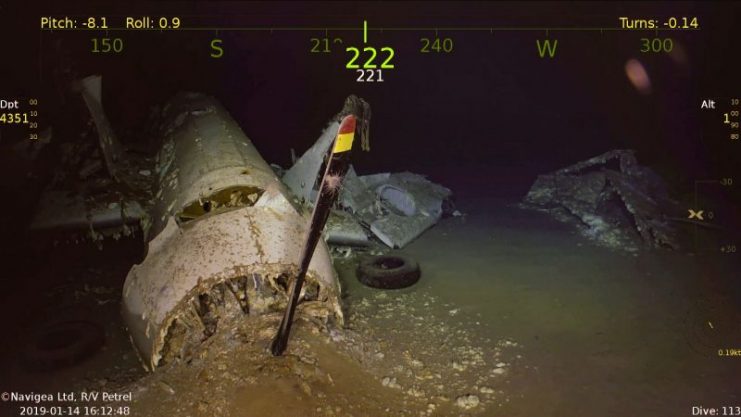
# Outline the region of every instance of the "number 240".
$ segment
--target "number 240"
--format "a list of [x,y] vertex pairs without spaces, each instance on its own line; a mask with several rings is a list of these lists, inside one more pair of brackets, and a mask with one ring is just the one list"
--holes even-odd
[[[364,47],[362,52],[370,52],[370,56],[363,65],[363,69],[374,69],[379,67],[373,63],[377,55],[376,49],[372,47]],[[353,47],[347,47],[345,51],[353,53],[352,58],[346,63],[346,68],[351,69],[361,68],[355,62],[358,58],[360,54],[359,48]],[[394,65],[390,63],[394,55],[394,48],[386,47],[381,48],[381,52],[387,52],[388,56],[387,57],[380,66],[381,69],[393,69]]]

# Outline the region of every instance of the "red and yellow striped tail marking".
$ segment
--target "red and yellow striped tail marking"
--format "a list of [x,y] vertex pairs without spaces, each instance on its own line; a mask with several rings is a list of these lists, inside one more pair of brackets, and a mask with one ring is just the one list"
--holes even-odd
[[354,115],[349,115],[342,119],[339,129],[337,137],[334,144],[333,153],[339,153],[351,150],[356,126],[356,119]]

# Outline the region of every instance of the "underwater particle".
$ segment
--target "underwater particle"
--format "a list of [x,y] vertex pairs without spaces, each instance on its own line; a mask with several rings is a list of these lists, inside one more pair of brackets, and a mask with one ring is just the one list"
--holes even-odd
[[668,53],[669,57],[679,66],[684,67],[688,66],[689,60],[685,49],[679,41],[674,41],[672,49]]
[[478,406],[480,402],[478,396],[471,394],[468,394],[457,397],[455,403],[459,407],[466,409],[470,409],[474,408]]
[[631,59],[626,62],[625,67],[626,76],[639,93],[646,95],[651,93],[651,82],[646,70],[642,63],[635,59]]

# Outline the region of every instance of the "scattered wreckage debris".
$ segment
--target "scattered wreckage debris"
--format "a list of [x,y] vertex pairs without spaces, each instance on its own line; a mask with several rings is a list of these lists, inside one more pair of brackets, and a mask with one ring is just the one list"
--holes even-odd
[[[428,180],[422,175],[407,172],[374,174],[359,177],[352,166],[344,180],[339,199],[339,208],[330,219],[326,234],[327,241],[333,244],[351,246],[368,246],[368,235],[362,230],[363,226],[390,248],[402,248],[408,244],[439,221],[444,214],[448,214],[452,193],[449,189]],[[283,178],[287,186],[306,201],[311,201],[316,192],[313,188],[314,180],[322,164],[321,151],[330,145],[325,144],[327,135],[337,129],[330,125],[315,144],[287,171]]]
[[[87,202],[82,195],[64,191],[50,190],[41,195],[36,214],[30,228],[34,230],[84,230],[93,225],[96,229],[122,228],[135,226],[147,215],[142,206],[136,201],[124,201],[120,203],[115,201],[105,204],[101,201],[93,202]],[[64,212],[64,216],[59,215]]]
[[433,183],[421,175],[407,172],[374,174],[358,177],[352,169],[348,174],[340,196],[340,206],[344,211],[353,215],[358,223],[364,226],[383,243],[391,248],[402,248],[408,244],[439,221],[444,214],[449,214],[451,191],[443,186]]
[[[295,274],[308,219],[293,200],[293,196],[264,160],[225,109],[214,98],[200,94],[186,93],[177,96],[165,107],[164,144],[158,157],[155,173],[158,187],[152,213],[152,223],[147,232],[148,252],[143,262],[131,268],[124,285],[123,298],[124,320],[145,367],[151,370],[161,365],[188,358],[197,346],[212,335],[216,327],[229,318],[282,312],[286,306],[288,289]],[[305,285],[300,293],[299,315],[326,324],[330,322],[342,323],[343,317],[339,302],[340,288],[325,242],[319,242],[309,265]]]
[[[50,190],[50,195],[41,199],[34,230],[43,230],[52,224],[46,220],[52,212],[58,223],[87,231],[88,237],[100,245],[103,235],[129,235],[132,220],[137,220],[145,235],[155,235],[165,227],[167,213],[174,214],[178,223],[185,223],[211,211],[254,204],[263,190],[245,182],[250,176],[273,175],[267,171],[258,169],[251,175],[234,162],[247,154],[258,154],[252,144],[242,144],[231,153],[229,139],[204,139],[209,131],[201,132],[202,125],[180,133],[191,136],[186,140],[174,140],[170,134],[186,121],[186,114],[176,98],[162,110],[161,136],[168,137],[157,156],[155,167],[133,164],[125,155],[105,115],[101,102],[101,76],[90,76],[78,83],[95,123],[99,145],[96,149],[87,141],[65,147],[70,164],[77,167],[77,180],[89,184],[90,192],[79,195],[67,190]],[[363,226],[391,248],[403,247],[440,219],[444,200],[450,197],[450,191],[415,174],[405,173],[358,177],[352,168],[340,193],[340,206],[346,211],[334,210],[329,220],[326,235],[329,244],[346,246],[368,246],[369,238]],[[339,118],[343,110],[330,123],[316,143],[284,174],[278,167],[270,166],[300,201],[312,202],[316,195],[316,180],[337,130]],[[182,172],[168,169],[176,153],[181,160],[197,156],[203,161],[200,166]],[[191,110],[195,115],[225,111],[215,100],[204,97]],[[129,190],[142,191],[139,195],[116,191],[110,177],[123,181]],[[359,102],[364,114],[370,115],[370,107],[352,95],[344,106],[350,108]],[[362,148],[368,149],[368,122],[363,120],[360,126]],[[187,193],[179,186],[181,182],[192,184]],[[233,121],[225,138],[237,127]],[[117,206],[122,208],[120,217],[113,213]],[[156,193],[153,199],[147,198],[153,187]],[[81,197],[85,201],[84,210],[79,210]],[[91,157],[83,159],[79,156],[91,153]],[[149,210],[159,214],[148,217]],[[125,227],[115,231],[115,224]],[[80,216],[87,218],[87,222],[81,221]],[[178,213],[170,213],[177,206]],[[184,166],[194,165],[183,161]]]
[[[353,211],[360,212],[364,223],[369,225],[371,232],[390,248],[402,248],[435,224],[441,219],[446,201],[451,197],[452,193],[449,189],[431,182],[421,175],[407,172],[388,174],[378,174],[360,177],[367,188],[376,196],[373,207],[352,207]],[[374,212],[373,218],[369,215]]]
[[[452,196],[451,190],[427,180],[424,176],[407,172],[397,173],[383,173],[359,177],[351,166],[343,182],[339,198],[339,207],[330,218],[325,236],[329,243],[348,246],[368,246],[368,235],[362,231],[363,226],[390,248],[402,248],[440,220]],[[317,180],[339,126],[338,117],[335,117],[324,130],[318,139],[282,176],[282,182],[303,202],[312,204],[317,194]],[[344,114],[350,108],[361,108],[364,115],[360,122],[361,144],[364,150],[370,150],[368,138],[370,107],[355,96],[351,96],[346,100]]]
[[[267,164],[227,111],[212,97],[195,93],[182,93],[174,97],[157,115],[162,146],[155,159],[131,156],[118,141],[101,105],[101,77],[94,76],[77,83],[93,119],[79,140],[62,142],[63,168],[41,200],[35,222],[35,230],[81,230],[100,246],[105,232],[114,236],[129,235],[138,225],[148,246],[145,259],[130,270],[123,288],[123,317],[144,366],[151,370],[160,365],[187,358],[193,348],[211,335],[215,326],[228,316],[258,315],[281,312],[285,307],[307,221],[306,209],[298,204],[316,199],[315,186],[340,119],[351,108],[361,105],[364,117],[370,117],[370,108],[361,99],[351,96],[315,146],[285,172]],[[349,187],[340,188],[340,205],[330,215],[327,237],[333,244],[361,246],[378,255],[377,244],[368,238],[367,228],[383,235],[390,246],[403,246],[437,221],[450,191],[414,174],[406,173],[359,177],[352,171],[347,175]],[[339,300],[340,287],[327,244],[320,241],[308,269],[298,308],[299,316],[323,323],[344,322]],[[368,125],[364,118],[359,125],[361,148],[368,149]],[[415,227],[400,228],[403,222]]]
[[670,223],[671,213],[677,212],[676,203],[671,199],[661,178],[650,169],[639,165],[632,150],[613,150],[554,172],[539,176],[531,187],[520,206],[544,211],[561,221],[574,223],[583,235],[605,246],[635,251],[644,246],[676,249],[680,248],[678,236]]
[[370,242],[365,230],[350,213],[340,210],[333,210],[330,215],[324,233],[327,243],[334,246],[359,247],[366,247],[370,246]]
[[80,88],[82,96],[92,116],[98,132],[100,148],[103,154],[106,167],[110,176],[118,181],[120,180],[119,173],[120,170],[119,165],[123,152],[122,147],[111,126],[105,114],[102,103],[102,76],[98,75],[94,75],[85,78],[80,81]]
[[96,131],[99,145],[98,149],[103,157],[90,160],[88,164],[80,170],[79,175],[83,179],[100,170],[104,164],[110,178],[128,188],[132,190],[149,189],[151,181],[148,177],[149,165],[143,165],[140,159],[129,153],[119,140],[110,123],[105,113],[102,102],[102,75],[93,75],[80,80],[77,85],[89,111]]
[[[29,229],[32,233],[59,236],[58,232],[62,232],[67,236],[63,240],[76,242],[89,240],[94,242],[101,248],[104,235],[117,239],[122,236],[131,236],[140,223],[148,223],[147,202],[151,188],[150,159],[137,155],[128,155],[119,142],[103,110],[101,99],[101,86],[102,80],[100,76],[90,76],[75,83],[90,113],[91,118],[79,138],[58,141],[61,168],[56,171],[50,184],[40,197],[35,214]],[[97,136],[97,140],[93,141],[93,136]]]

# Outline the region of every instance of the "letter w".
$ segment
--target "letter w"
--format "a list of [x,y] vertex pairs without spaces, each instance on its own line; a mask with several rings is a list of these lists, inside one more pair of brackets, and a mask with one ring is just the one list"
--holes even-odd
[[540,58],[545,58],[546,51],[550,58],[553,58],[556,52],[557,45],[559,40],[554,40],[553,44],[550,43],[550,40],[544,40],[542,46],[540,40],[536,40],[537,47]]

